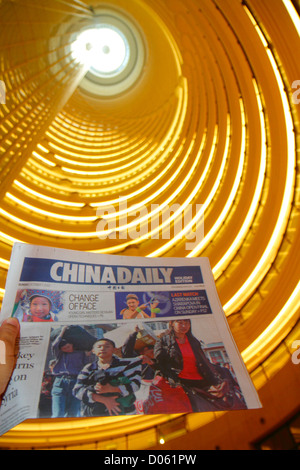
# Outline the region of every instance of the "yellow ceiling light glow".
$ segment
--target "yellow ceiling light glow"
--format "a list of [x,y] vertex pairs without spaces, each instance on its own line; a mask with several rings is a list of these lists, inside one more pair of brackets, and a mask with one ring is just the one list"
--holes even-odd
[[[20,218],[13,215],[4,210],[5,209],[0,208],[0,215],[1,215],[12,222],[16,223],[22,227],[26,228],[38,233],[45,233],[46,235],[50,235],[63,237],[70,238],[86,238],[97,237],[102,234],[104,233],[95,231],[89,232],[81,232],[79,231],[69,232],[61,230],[55,230],[45,227],[39,225],[35,225],[25,220],[20,219]],[[62,222],[65,216],[61,216],[61,220]],[[13,239],[14,243],[15,242],[20,240]]]
[[[216,280],[221,274],[238,250],[250,227],[259,203],[263,186],[266,166],[266,134],[263,109],[256,81],[253,78],[253,83],[258,104],[260,120],[261,140],[261,145],[260,168],[258,176],[256,188],[255,189],[250,207],[237,236],[231,246],[224,255],[212,269]],[[245,122],[244,113],[242,113],[243,119],[243,141],[245,141]],[[245,144],[241,150],[241,162],[243,154],[245,151]]]
[[[203,249],[209,242],[213,237],[213,235],[217,232],[219,227],[223,224],[225,218],[231,206],[234,197],[240,180],[244,159],[244,139],[245,135],[243,135],[242,140],[241,156],[239,162],[239,169],[236,175],[235,183],[232,187],[231,194],[224,207],[222,212],[219,216],[215,224],[205,236],[201,242],[186,256],[193,257],[199,255]],[[217,189],[220,183],[224,170],[228,155],[230,140],[230,122],[228,116],[228,130],[225,149],[223,158],[223,162],[219,172],[218,176],[210,194],[206,201],[204,202],[202,212],[203,210],[204,222],[205,224],[205,212],[214,196]]]
[[[15,238],[1,231],[0,234],[1,239],[6,242],[9,246],[11,246],[15,243],[19,242],[23,242],[21,241],[23,240]],[[7,265],[8,267],[8,264]]]
[[[8,269],[10,264],[9,261],[2,258],[0,258],[0,266],[5,269]],[[4,289],[1,290],[4,292]]]
[[283,0],[283,2],[293,22],[298,33],[300,32],[300,21],[298,13],[295,8],[291,0]]
[[249,370],[253,370],[259,364],[273,351],[275,346],[279,344],[286,336],[287,332],[289,332],[291,328],[291,323],[293,326],[299,317],[300,299],[300,281],[298,283],[284,306],[278,314],[265,330],[263,331],[249,347],[242,352],[243,359],[249,368]]
[[85,203],[77,203],[69,201],[64,201],[57,199],[56,198],[47,196],[36,191],[26,186],[17,180],[16,181],[15,179],[14,184],[20,188],[26,193],[27,192],[33,196],[39,198],[44,199],[55,204],[57,204],[74,207],[83,207]]
[[[157,205],[157,207],[145,215],[138,218],[139,224],[143,222],[148,222],[149,219],[154,218],[159,213],[164,211],[164,208],[168,207],[171,202],[175,199],[177,194],[181,191],[188,181],[190,176],[194,170],[194,166],[192,166],[186,178],[172,195],[166,200],[165,200],[163,205]],[[181,215],[184,210],[193,196],[193,194],[189,199],[182,204],[179,209],[175,211],[173,215],[155,229],[150,231],[145,235],[134,239],[134,244],[140,243],[144,240],[153,237],[158,232],[164,229],[165,226],[169,225],[171,221],[175,220],[178,215]],[[105,215],[105,219],[109,219],[119,217],[123,215],[130,215],[131,212],[135,213],[139,210],[144,208],[146,204],[150,200],[144,200],[139,204],[128,207],[118,212],[114,211]],[[199,213],[196,218],[184,228],[185,229],[178,234],[177,233],[176,238],[181,239],[184,233],[189,232],[191,228],[199,218]],[[118,227],[118,231],[123,231],[136,225],[136,220],[128,224]],[[154,252],[148,255],[150,257],[155,257],[167,250],[165,244],[158,252]],[[187,152],[185,159],[183,159],[181,164],[183,164],[188,157],[194,145],[194,141],[192,141],[190,147]],[[155,200],[155,194],[148,199]],[[176,170],[180,173],[180,165]],[[197,164],[197,159],[194,163],[195,167]],[[217,137],[217,131],[216,129],[215,140]],[[199,148],[202,149],[202,144]],[[168,180],[168,185],[171,183]],[[194,191],[197,192],[197,187]],[[199,155],[200,157],[201,152],[200,150]],[[160,193],[163,188],[161,188]]]
[[35,207],[21,200],[8,192],[7,194],[6,192],[6,197],[10,200],[15,202],[15,203],[25,207],[29,210],[36,213],[57,219],[62,220],[68,220],[76,222],[90,221],[94,221],[96,220],[96,216],[81,216],[83,217],[70,216],[63,214],[63,215],[56,213],[43,210],[37,207]]
[[[207,171],[208,171],[212,161],[216,147],[218,138],[218,128],[216,125],[214,136],[214,140],[208,160],[206,166],[205,170],[202,175],[197,184],[193,189],[193,193],[198,192],[199,188],[203,183]],[[196,216],[185,228],[184,233],[189,232],[192,228],[204,215],[205,209],[205,205],[209,205],[207,201],[202,205],[201,209]],[[174,244],[173,240],[165,244],[159,249],[149,255],[155,257],[164,254],[168,249],[168,248]],[[178,190],[182,189],[188,182],[194,170],[192,167],[190,172],[186,178],[182,183]],[[180,239],[182,238],[182,233],[176,235],[177,238]],[[200,146],[200,150],[198,154],[200,158],[202,146]],[[219,172],[222,173],[224,165]],[[225,164],[225,160],[223,158],[223,164]],[[196,159],[194,163],[196,165],[197,161]],[[192,201],[193,195],[192,193],[191,198]],[[215,188],[218,186],[216,184]]]
[[266,52],[274,73],[278,86],[281,98],[286,127],[285,131],[287,140],[287,162],[286,169],[285,188],[281,206],[277,221],[272,234],[263,255],[247,280],[235,294],[224,306],[224,310],[228,315],[243,304],[250,292],[255,290],[257,286],[269,269],[273,260],[276,255],[280,243],[289,217],[292,201],[294,195],[295,175],[294,169],[295,167],[295,157],[296,155],[294,127],[288,100],[283,82],[277,64],[271,51],[268,47]]
[[44,157],[43,157],[36,152],[35,151],[31,154],[34,156],[39,160],[46,164],[47,165],[54,167],[56,166],[56,164],[48,160]]

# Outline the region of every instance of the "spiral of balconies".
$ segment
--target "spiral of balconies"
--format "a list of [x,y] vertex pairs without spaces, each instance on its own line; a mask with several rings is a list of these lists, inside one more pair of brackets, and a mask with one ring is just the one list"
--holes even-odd
[[[290,1],[169,0],[93,1],[87,3],[77,0],[47,2],[31,0],[13,1],[5,0],[0,3],[1,80],[6,84],[6,103],[0,105],[1,152],[0,171],[1,184],[0,294],[3,298],[11,248],[15,241],[104,253],[146,256],[209,257],[220,298],[235,340],[256,387],[271,386],[271,378],[290,362],[293,341],[299,336],[299,105],[293,84],[300,76],[299,58],[300,46],[297,10]],[[211,421],[224,419],[212,413],[203,415],[126,417],[76,420],[27,421],[0,438],[0,446],[23,447],[71,447],[81,444],[97,448],[114,445],[118,448],[145,448],[157,445],[157,428],[182,418],[185,432],[200,428]],[[110,93],[90,83],[86,67],[72,56],[72,45],[82,30],[97,24],[102,8],[132,25],[139,34],[138,52],[143,60],[139,73],[127,89]],[[187,250],[186,239],[204,219],[204,235]],[[189,223],[174,231],[186,207],[193,208]],[[161,237],[165,224],[170,228],[170,239]],[[102,220],[109,212],[113,218]],[[290,412],[297,404],[290,403]]]

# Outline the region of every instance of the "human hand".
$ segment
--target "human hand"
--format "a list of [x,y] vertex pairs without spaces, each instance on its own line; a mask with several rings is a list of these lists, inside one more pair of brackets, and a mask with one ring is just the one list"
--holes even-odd
[[153,308],[153,309],[157,307],[159,304],[159,302],[155,300],[155,301],[150,304],[151,308]]
[[120,392],[119,388],[115,386],[113,386],[108,383],[104,385],[102,385],[99,383],[98,382],[95,386],[95,389],[96,393],[101,393],[99,394],[108,393],[116,393]]
[[211,386],[208,391],[211,394],[217,398],[223,398],[226,393],[228,393],[228,385],[227,381],[224,381],[219,384],[214,386]]
[[145,355],[141,355],[140,358],[142,359],[142,363],[144,364],[153,365],[154,363],[154,361],[149,357]]
[[108,397],[96,394],[93,394],[93,400],[100,403],[104,404],[108,411],[111,416],[120,414],[121,411],[119,403],[116,401],[117,395]]
[[15,366],[18,349],[17,340],[20,331],[19,322],[16,318],[11,317],[3,321],[3,322],[0,328],[0,400],[6,389],[12,374]]
[[16,295],[15,303],[17,303],[24,298],[26,294],[26,290],[22,289],[18,289]]
[[116,400],[117,396],[112,396],[110,397],[102,397],[103,403],[106,407],[110,415],[116,415],[120,414],[121,410],[119,404]]

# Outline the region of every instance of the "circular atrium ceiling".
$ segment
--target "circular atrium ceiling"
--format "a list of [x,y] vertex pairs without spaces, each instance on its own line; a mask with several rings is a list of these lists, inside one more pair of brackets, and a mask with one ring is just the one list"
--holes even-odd
[[134,85],[139,78],[145,64],[146,56],[145,41],[137,26],[126,16],[118,9],[109,10],[109,9],[97,8],[94,12],[94,26],[87,26],[77,34],[75,39],[70,46],[71,50],[71,57],[83,64],[87,71],[85,76],[80,83],[80,88],[96,96],[113,96],[118,95]]
[[119,30],[115,29],[109,25],[104,24],[100,27],[86,30],[79,34],[78,37],[71,47],[73,57],[83,63],[88,65],[91,72],[102,77],[112,77],[121,73],[127,65],[130,54],[129,46],[126,39]]

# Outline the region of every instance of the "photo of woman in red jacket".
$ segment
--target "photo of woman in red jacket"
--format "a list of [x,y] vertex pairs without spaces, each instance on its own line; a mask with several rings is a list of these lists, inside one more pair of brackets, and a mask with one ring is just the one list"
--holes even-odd
[[218,369],[208,359],[204,353],[200,341],[192,334],[191,327],[191,321],[188,319],[177,319],[169,322],[169,328],[158,340],[155,345],[154,354],[157,369],[159,370],[159,375],[167,381],[169,386],[174,388],[179,387],[185,391],[194,412],[211,411],[217,411],[223,409],[229,409],[233,407],[245,408],[243,401],[237,402],[237,398],[231,387],[231,383],[220,374]]

